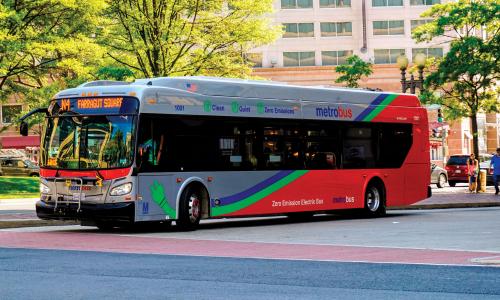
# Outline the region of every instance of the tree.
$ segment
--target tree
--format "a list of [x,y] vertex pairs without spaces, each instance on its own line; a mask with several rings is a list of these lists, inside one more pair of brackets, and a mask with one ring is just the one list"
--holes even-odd
[[479,153],[477,116],[478,112],[498,112],[500,102],[495,85],[500,76],[500,65],[498,60],[500,51],[500,3],[496,0],[458,0],[460,1],[435,5],[420,16],[427,18],[433,18],[434,20],[415,29],[413,36],[417,41],[429,41],[438,36],[451,38],[450,50],[435,69],[427,77],[424,84],[425,91],[422,95],[422,102],[439,104],[445,107],[447,116],[451,118],[467,117],[471,119],[471,127],[473,135],[473,150],[477,158]]
[[[106,8],[104,1],[96,0],[78,1],[74,0],[5,0],[0,2],[0,100],[4,101],[14,94],[27,95],[26,101],[38,99],[28,97],[36,90],[57,83],[86,78],[91,78],[90,74],[94,73],[96,64],[104,55],[104,51],[93,36],[97,31],[102,19],[99,12]],[[53,95],[44,95],[50,97]]]
[[352,55],[347,58],[347,64],[337,66],[335,70],[342,75],[336,79],[335,83],[341,83],[346,82],[347,87],[355,88],[359,87],[358,81],[360,80],[362,76],[368,76],[373,73],[372,68],[372,64],[364,61],[356,55]]
[[109,0],[108,18],[117,22],[111,22],[102,33],[102,43],[109,47],[107,54],[118,63],[131,69],[139,76],[147,77],[168,76],[204,75],[245,77],[250,74],[250,64],[243,56],[248,50],[273,41],[280,32],[278,27],[270,25],[270,20],[266,15],[272,12],[272,0],[175,0],[169,1],[147,0]]

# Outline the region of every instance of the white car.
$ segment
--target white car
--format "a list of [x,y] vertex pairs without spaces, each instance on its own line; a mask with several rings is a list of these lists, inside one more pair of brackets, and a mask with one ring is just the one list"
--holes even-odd
[[448,181],[448,177],[447,172],[446,170],[440,167],[435,164],[431,164],[431,184],[436,184],[438,188],[443,188]]

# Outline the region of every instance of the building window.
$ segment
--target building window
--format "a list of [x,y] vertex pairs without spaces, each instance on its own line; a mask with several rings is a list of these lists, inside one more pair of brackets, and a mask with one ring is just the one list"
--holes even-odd
[[390,6],[403,6],[403,0],[372,0],[372,5],[373,7]]
[[342,51],[323,51],[321,52],[322,58],[322,65],[338,65],[345,64],[347,59],[347,57],[351,56],[354,52],[351,50],[346,50]]
[[322,37],[343,36],[351,36],[352,34],[352,23],[350,22],[322,22],[321,24],[320,22],[321,31],[321,35]]
[[284,31],[283,38],[288,38],[307,37],[314,37],[314,24],[312,23],[285,23],[283,24],[284,28]]
[[18,116],[21,112],[22,110],[22,106],[20,105],[4,105],[6,106],[2,106],[2,121],[4,124],[7,123],[13,123]]
[[430,5],[439,4],[442,2],[439,0],[411,0],[410,3],[410,5]]
[[441,48],[413,48],[412,51],[412,57],[414,62],[415,57],[418,53],[422,53],[426,55],[427,58],[432,57],[439,58],[443,57],[443,49]]
[[320,0],[320,7],[323,8],[335,8],[350,7],[351,5],[351,0]]
[[432,21],[432,19],[423,19],[421,20],[411,20],[411,32],[413,32],[415,28],[421,25],[428,23]]
[[376,35],[404,35],[404,20],[391,20],[387,21],[373,21],[373,34]]
[[313,6],[313,1],[311,0],[281,0],[281,8],[284,9],[288,9],[307,8],[312,8]]
[[298,66],[314,66],[315,64],[315,54],[312,50],[307,52],[285,52],[283,53],[284,65],[285,67]]
[[262,67],[262,60],[263,56],[262,53],[247,53],[246,56],[247,61],[249,61],[252,65],[252,67],[257,68]]
[[374,50],[375,60],[375,64],[392,64],[396,63],[396,60],[399,55],[404,54],[405,54],[405,50],[403,49],[376,49]]

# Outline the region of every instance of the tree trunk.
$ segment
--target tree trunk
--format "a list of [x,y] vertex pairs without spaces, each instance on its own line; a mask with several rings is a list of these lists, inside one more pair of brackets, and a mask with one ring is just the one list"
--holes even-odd
[[478,160],[479,158],[479,154],[478,135],[478,130],[477,117],[477,113],[475,112],[473,112],[471,116],[471,125],[473,140],[473,152],[475,155]]

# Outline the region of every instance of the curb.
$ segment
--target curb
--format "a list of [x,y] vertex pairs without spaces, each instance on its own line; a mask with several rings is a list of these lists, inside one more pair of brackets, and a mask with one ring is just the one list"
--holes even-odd
[[477,202],[475,203],[453,203],[431,204],[420,204],[405,206],[401,206],[386,208],[389,210],[414,210],[435,209],[441,209],[464,208],[471,208],[492,207],[496,207],[500,206],[500,202]]
[[[500,207],[500,202],[481,202],[477,203],[455,203],[433,204],[424,204],[418,205],[400,206],[387,208],[387,210],[417,210],[440,209],[467,208],[497,207]],[[55,226],[75,225],[79,225],[79,222],[75,221],[48,220],[34,219],[21,219],[17,220],[13,219],[11,220],[0,221],[0,229],[28,227]]]
[[12,220],[0,221],[0,229],[16,228],[27,227],[31,227],[52,226],[76,225],[80,223],[72,221],[47,220],[35,219],[24,219],[22,220]]

